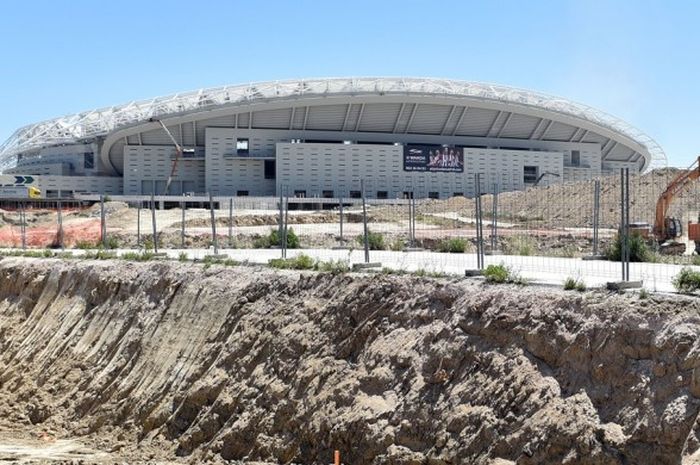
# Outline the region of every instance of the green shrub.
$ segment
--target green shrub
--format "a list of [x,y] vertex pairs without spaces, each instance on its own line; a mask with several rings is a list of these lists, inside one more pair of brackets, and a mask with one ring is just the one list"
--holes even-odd
[[339,260],[322,261],[318,261],[315,265],[315,270],[323,272],[328,272],[334,274],[338,274],[347,272],[351,269],[348,260]]
[[696,271],[689,267],[683,267],[679,273],[673,278],[673,284],[677,291],[684,293],[692,293],[700,289],[700,272]]
[[154,248],[154,242],[152,238],[150,237],[145,237],[143,240],[143,248],[147,251],[153,250]]
[[[628,241],[630,262],[643,262],[652,261],[653,258],[648,246],[643,237],[638,233],[632,233],[629,237]],[[606,250],[605,253],[606,258],[611,261],[621,261],[622,241],[620,236],[616,235],[611,243]]]
[[568,277],[564,282],[564,290],[575,290],[580,292],[584,292],[587,288],[583,280],[571,277]]
[[[277,229],[272,229],[268,235],[257,238],[253,241],[253,248],[260,248],[281,247],[282,245],[283,239]],[[299,238],[295,233],[292,228],[288,228],[287,233],[287,249],[296,249],[300,247],[300,242]]]
[[178,256],[178,260],[181,262],[186,262],[188,261],[188,257],[187,253],[183,252],[181,252]]
[[122,254],[121,254],[120,258],[129,261],[138,261],[139,257],[140,254],[139,254],[135,252],[126,252]]
[[397,238],[390,243],[389,248],[390,250],[395,251],[401,251],[405,248],[405,244],[403,240]]
[[[368,241],[368,245],[370,250],[385,250],[385,242],[383,234],[373,232],[368,229],[367,237]],[[355,240],[364,248],[364,235],[359,235]]]
[[638,292],[639,299],[643,300],[649,298],[649,293],[647,289],[642,287],[639,291],[639,294]]
[[422,268],[419,269],[411,273],[412,274],[419,277],[427,277],[440,278],[445,277],[448,275],[447,274],[443,272],[433,271],[429,271]]
[[468,243],[466,239],[460,238],[449,238],[451,239],[442,240],[437,244],[436,251],[444,253],[464,253],[467,247]]
[[94,249],[97,248],[97,244],[93,242],[81,240],[80,240],[76,242],[75,247],[75,248],[79,249],[84,250]]
[[488,283],[500,284],[504,283],[525,284],[525,280],[514,271],[503,264],[497,265],[490,265],[484,270],[483,274]]
[[381,268],[381,273],[387,275],[395,274],[398,275],[403,275],[407,273],[407,271],[402,269],[397,269],[386,267]]
[[154,253],[148,251],[144,251],[140,253],[136,252],[126,252],[120,255],[120,258],[129,261],[137,261],[142,262],[151,260],[154,256]]
[[310,270],[314,269],[316,264],[313,258],[305,254],[301,254],[295,257],[284,259],[285,258],[275,259],[271,259],[268,263],[270,267],[281,269]]
[[506,283],[509,279],[510,275],[510,271],[505,265],[501,264],[499,265],[489,265],[484,271],[484,275],[487,282],[494,283]]
[[107,236],[106,238],[104,247],[107,249],[115,249],[119,248],[119,242],[116,236]]

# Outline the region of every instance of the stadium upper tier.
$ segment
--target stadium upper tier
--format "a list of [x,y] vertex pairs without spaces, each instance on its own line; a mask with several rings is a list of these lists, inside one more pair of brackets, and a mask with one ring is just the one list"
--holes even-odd
[[[169,125],[213,119],[226,115],[247,114],[247,127],[252,128],[369,133],[389,133],[462,136],[472,138],[524,139],[600,143],[603,159],[639,163],[640,170],[666,165],[666,155],[653,139],[621,120],[591,107],[554,96],[500,85],[439,79],[411,78],[329,78],[266,82],[204,89],[89,111],[53,119],[22,127],[0,146],[0,171],[15,167],[19,154],[31,155],[46,147],[98,142],[102,160],[116,172],[120,171],[110,151],[120,138],[128,142],[127,136],[157,129],[153,117]],[[198,145],[196,136],[188,143]]]

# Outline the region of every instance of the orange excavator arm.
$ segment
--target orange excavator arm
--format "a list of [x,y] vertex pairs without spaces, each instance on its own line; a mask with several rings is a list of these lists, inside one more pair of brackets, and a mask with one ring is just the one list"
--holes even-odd
[[656,206],[654,230],[654,235],[659,241],[663,241],[667,239],[666,222],[667,213],[671,203],[678,194],[690,183],[696,180],[700,177],[700,157],[699,157],[688,170],[680,174],[671,182],[660,196],[657,202]]

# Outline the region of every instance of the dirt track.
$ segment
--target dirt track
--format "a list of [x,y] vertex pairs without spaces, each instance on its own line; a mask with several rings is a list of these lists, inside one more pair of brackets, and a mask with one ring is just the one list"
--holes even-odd
[[44,431],[57,440],[79,441],[96,454],[87,461],[102,462],[259,460],[272,463],[329,463],[334,448],[342,450],[345,464],[367,464],[624,464],[689,464],[700,447],[700,341],[700,305],[695,299],[588,294],[401,276],[331,275],[171,263],[86,262],[8,258],[0,260],[0,432],[35,441]]

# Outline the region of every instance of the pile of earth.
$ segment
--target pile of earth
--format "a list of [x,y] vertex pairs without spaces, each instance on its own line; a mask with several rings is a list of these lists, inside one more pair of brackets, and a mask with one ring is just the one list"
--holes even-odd
[[277,272],[263,268],[210,266],[166,262],[136,263],[7,258],[0,260],[0,438],[48,435],[59,439],[78,440],[106,454],[100,463],[233,461],[277,463],[330,463],[335,448],[341,451],[344,463],[361,464],[665,464],[694,463],[700,449],[700,303],[694,298],[579,293],[534,287],[494,286],[475,280],[300,272]]

